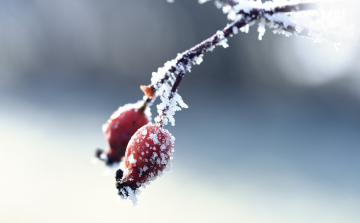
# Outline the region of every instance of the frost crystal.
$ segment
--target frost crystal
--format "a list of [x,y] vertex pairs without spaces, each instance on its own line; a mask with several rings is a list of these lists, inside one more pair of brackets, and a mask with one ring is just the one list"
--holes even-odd
[[[289,36],[293,33],[307,38],[315,42],[329,41],[337,44],[340,42],[347,42],[359,44],[360,34],[360,21],[358,12],[360,8],[360,4],[358,1],[348,0],[339,1],[327,0],[307,1],[309,0],[288,0],[268,1],[263,3],[259,0],[255,1],[245,0],[215,0],[216,7],[222,8],[223,12],[227,15],[229,20],[234,21],[244,18],[255,19],[259,21],[259,40],[261,40],[265,31],[265,24],[274,30],[274,33]],[[248,32],[249,26],[247,25],[239,29],[243,32]],[[284,12],[274,10],[275,8],[284,10]],[[287,10],[283,9],[282,6],[288,6]],[[253,13],[254,8],[259,14]],[[232,33],[236,34],[236,31]]]
[[199,0],[199,3],[202,4],[206,3],[207,2],[211,0]]
[[[155,118],[156,123],[157,122],[161,122],[165,125],[169,124],[167,123],[169,122],[173,125],[175,125],[175,120],[173,116],[174,116],[175,112],[180,110],[183,108],[188,108],[188,106],[183,102],[182,97],[176,92],[171,94],[171,90],[169,85],[164,84],[159,90],[161,93],[160,97],[161,101],[162,102],[157,105],[157,110],[159,114],[163,114],[160,118],[159,116]],[[169,95],[173,96],[169,100]]]
[[263,35],[264,35],[266,30],[265,27],[265,22],[263,19],[260,23],[259,21],[258,27],[259,37],[258,36],[259,40],[262,40]]
[[141,192],[139,189],[133,190],[129,187],[125,187],[121,189],[122,194],[128,194],[128,196],[120,195],[121,200],[125,200],[129,198],[132,202],[134,207],[136,207],[138,204],[138,198],[136,197],[140,196]]
[[134,158],[132,153],[128,158],[129,163],[131,164],[135,164],[136,162],[136,160]]

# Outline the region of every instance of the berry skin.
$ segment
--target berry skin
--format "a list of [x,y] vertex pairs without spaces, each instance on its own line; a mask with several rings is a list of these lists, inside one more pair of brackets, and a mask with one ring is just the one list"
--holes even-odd
[[165,168],[170,167],[170,160],[172,156],[173,150],[174,138],[169,131],[161,127],[151,123],[149,123],[138,130],[131,139],[127,147],[125,157],[125,172],[119,169],[116,174],[116,186],[119,191],[119,196],[127,197],[129,192],[129,188],[134,191],[141,186],[156,178],[157,176],[161,175]]
[[128,104],[120,108],[113,113],[107,123],[103,125],[103,131],[106,138],[109,144],[109,148],[104,153],[99,150],[96,151],[96,156],[101,159],[105,161],[107,165],[111,165],[115,163],[119,163],[121,159],[125,154],[126,148],[131,138],[136,131],[143,126],[150,122],[149,116],[145,114],[149,111],[144,112],[144,108],[140,108],[139,104]]

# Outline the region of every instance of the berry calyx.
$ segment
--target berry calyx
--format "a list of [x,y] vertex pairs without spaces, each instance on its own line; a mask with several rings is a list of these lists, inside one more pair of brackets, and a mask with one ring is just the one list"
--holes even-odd
[[112,114],[109,120],[103,126],[103,132],[109,144],[109,148],[105,152],[99,149],[96,152],[95,156],[104,161],[107,165],[111,165],[119,163],[121,159],[125,154],[126,148],[131,138],[138,129],[150,122],[151,118],[150,109],[143,106],[141,108],[141,102],[136,104],[128,104],[120,108]]
[[141,84],[140,88],[144,93],[146,96],[152,99],[154,99],[154,91],[153,87],[149,86],[151,87],[142,85]]
[[124,172],[119,169],[116,174],[116,187],[120,196],[124,198],[128,197],[132,194],[136,193],[137,188],[146,184],[160,176],[165,169],[169,169],[171,166],[170,160],[174,151],[173,148],[175,138],[171,134],[170,132],[162,127],[155,124],[150,123],[140,128],[133,136],[127,147],[125,157],[125,168]]

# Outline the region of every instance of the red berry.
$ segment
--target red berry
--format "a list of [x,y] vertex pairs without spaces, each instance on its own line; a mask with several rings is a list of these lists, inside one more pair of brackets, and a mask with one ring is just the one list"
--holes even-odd
[[107,139],[110,148],[105,152],[106,157],[105,157],[104,161],[109,165],[120,162],[121,158],[125,155],[126,148],[131,138],[136,131],[143,126],[150,122],[150,118],[145,114],[144,109],[140,109],[140,106],[137,104],[128,104],[115,111],[107,122],[107,123],[103,125],[103,131],[106,139]]
[[117,182],[116,186],[119,191],[119,195],[126,197],[129,195],[128,189],[132,189],[134,191],[142,185],[146,184],[160,175],[165,168],[170,167],[170,161],[173,151],[174,138],[169,131],[161,127],[151,123],[149,123],[138,130],[131,139],[126,149],[124,178],[122,171],[118,170],[116,177]]

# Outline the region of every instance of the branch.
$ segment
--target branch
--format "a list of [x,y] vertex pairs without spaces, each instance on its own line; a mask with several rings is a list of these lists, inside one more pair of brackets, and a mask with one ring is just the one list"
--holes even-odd
[[[275,21],[269,16],[275,16],[280,13],[296,11],[309,10],[314,8],[315,4],[311,3],[307,4],[278,6],[271,8],[250,8],[249,10],[241,9],[237,13],[241,15],[236,18],[234,22],[204,41],[179,55],[174,59],[166,63],[163,67],[159,68],[157,72],[153,72],[152,76],[151,85],[147,86],[154,95],[150,96],[160,96],[162,101],[157,107],[159,116],[154,119],[158,124],[162,126],[166,125],[170,121],[174,125],[175,120],[172,115],[183,107],[187,107],[187,106],[176,92],[181,79],[186,71],[191,71],[192,65],[201,63],[204,52],[212,51],[215,47],[220,45],[225,48],[228,47],[227,40],[230,36],[237,34],[239,29],[244,27],[257,20],[263,19],[269,23],[267,24],[272,24],[272,28],[276,28],[297,34],[297,35],[302,34],[306,35],[309,31],[305,30],[298,31],[288,20],[286,25],[284,21]],[[144,106],[149,106],[154,100],[146,96],[144,99]],[[225,1],[232,4],[236,1]],[[176,87],[170,90],[171,86]],[[178,108],[177,104],[181,105]]]
[[[180,96],[175,92],[177,92],[177,88],[178,88],[181,81],[184,75],[184,72],[180,72],[177,76],[175,81],[173,85],[169,94],[168,95],[168,100],[171,101],[176,97],[174,96]],[[168,111],[169,113],[170,106],[168,105],[163,109],[162,114],[163,115],[159,115],[159,117],[157,121],[158,125],[163,126],[164,126],[164,118],[163,120],[162,116],[167,116]],[[173,102],[169,104],[174,104],[174,102]],[[176,102],[175,103],[176,105]]]
[[[222,30],[224,38],[228,38],[233,32],[233,28],[237,27],[238,29],[247,25],[251,22],[263,18],[267,21],[268,25],[272,28],[280,29],[287,32],[297,34],[295,35],[307,36],[309,32],[307,29],[296,29],[296,25],[288,21],[277,20],[270,17],[273,15],[279,13],[310,10],[316,9],[318,7],[316,3],[301,3],[290,5],[278,6],[271,8],[252,8],[249,10],[240,9],[236,14],[244,16],[240,19],[239,19],[229,26]],[[223,40],[220,36],[223,35],[218,33],[187,51],[179,55],[175,60],[167,62],[173,64],[169,67],[167,63],[163,68],[167,71],[160,71],[162,74],[160,78],[152,78],[152,84],[148,87],[151,91],[155,96],[158,89],[171,78],[171,74],[177,75],[182,70],[190,70],[189,64],[195,60],[203,60],[199,58],[206,51],[212,50],[216,44]],[[214,2],[219,2],[224,5],[228,5],[235,8],[241,7],[238,1],[234,0],[217,0]],[[150,97],[146,97],[144,101],[144,106],[148,106],[152,101],[153,95],[150,95]],[[201,63],[197,61],[196,63]]]
[[[200,64],[204,53],[213,50],[217,46],[221,45],[225,48],[228,47],[227,42],[227,38],[238,33],[238,30],[256,19],[256,18],[245,15],[245,16],[225,27],[225,28],[199,44],[177,56],[174,60],[167,62],[164,67],[158,69],[158,72],[153,73],[151,88],[155,90],[157,96],[161,96],[162,103],[157,106],[160,115],[154,120],[164,126],[170,121],[174,125],[174,121],[173,115],[176,111],[182,109],[175,104],[178,103],[182,107],[187,107],[178,94],[174,93],[174,97],[175,103],[173,100],[169,100],[169,95],[170,94],[169,86],[165,84],[169,79],[171,86],[175,85],[173,78],[170,77],[180,76],[179,75],[183,76],[186,71],[191,71],[191,66],[194,64]],[[164,109],[166,109],[166,114],[163,113]],[[144,101],[149,101],[147,97]]]

